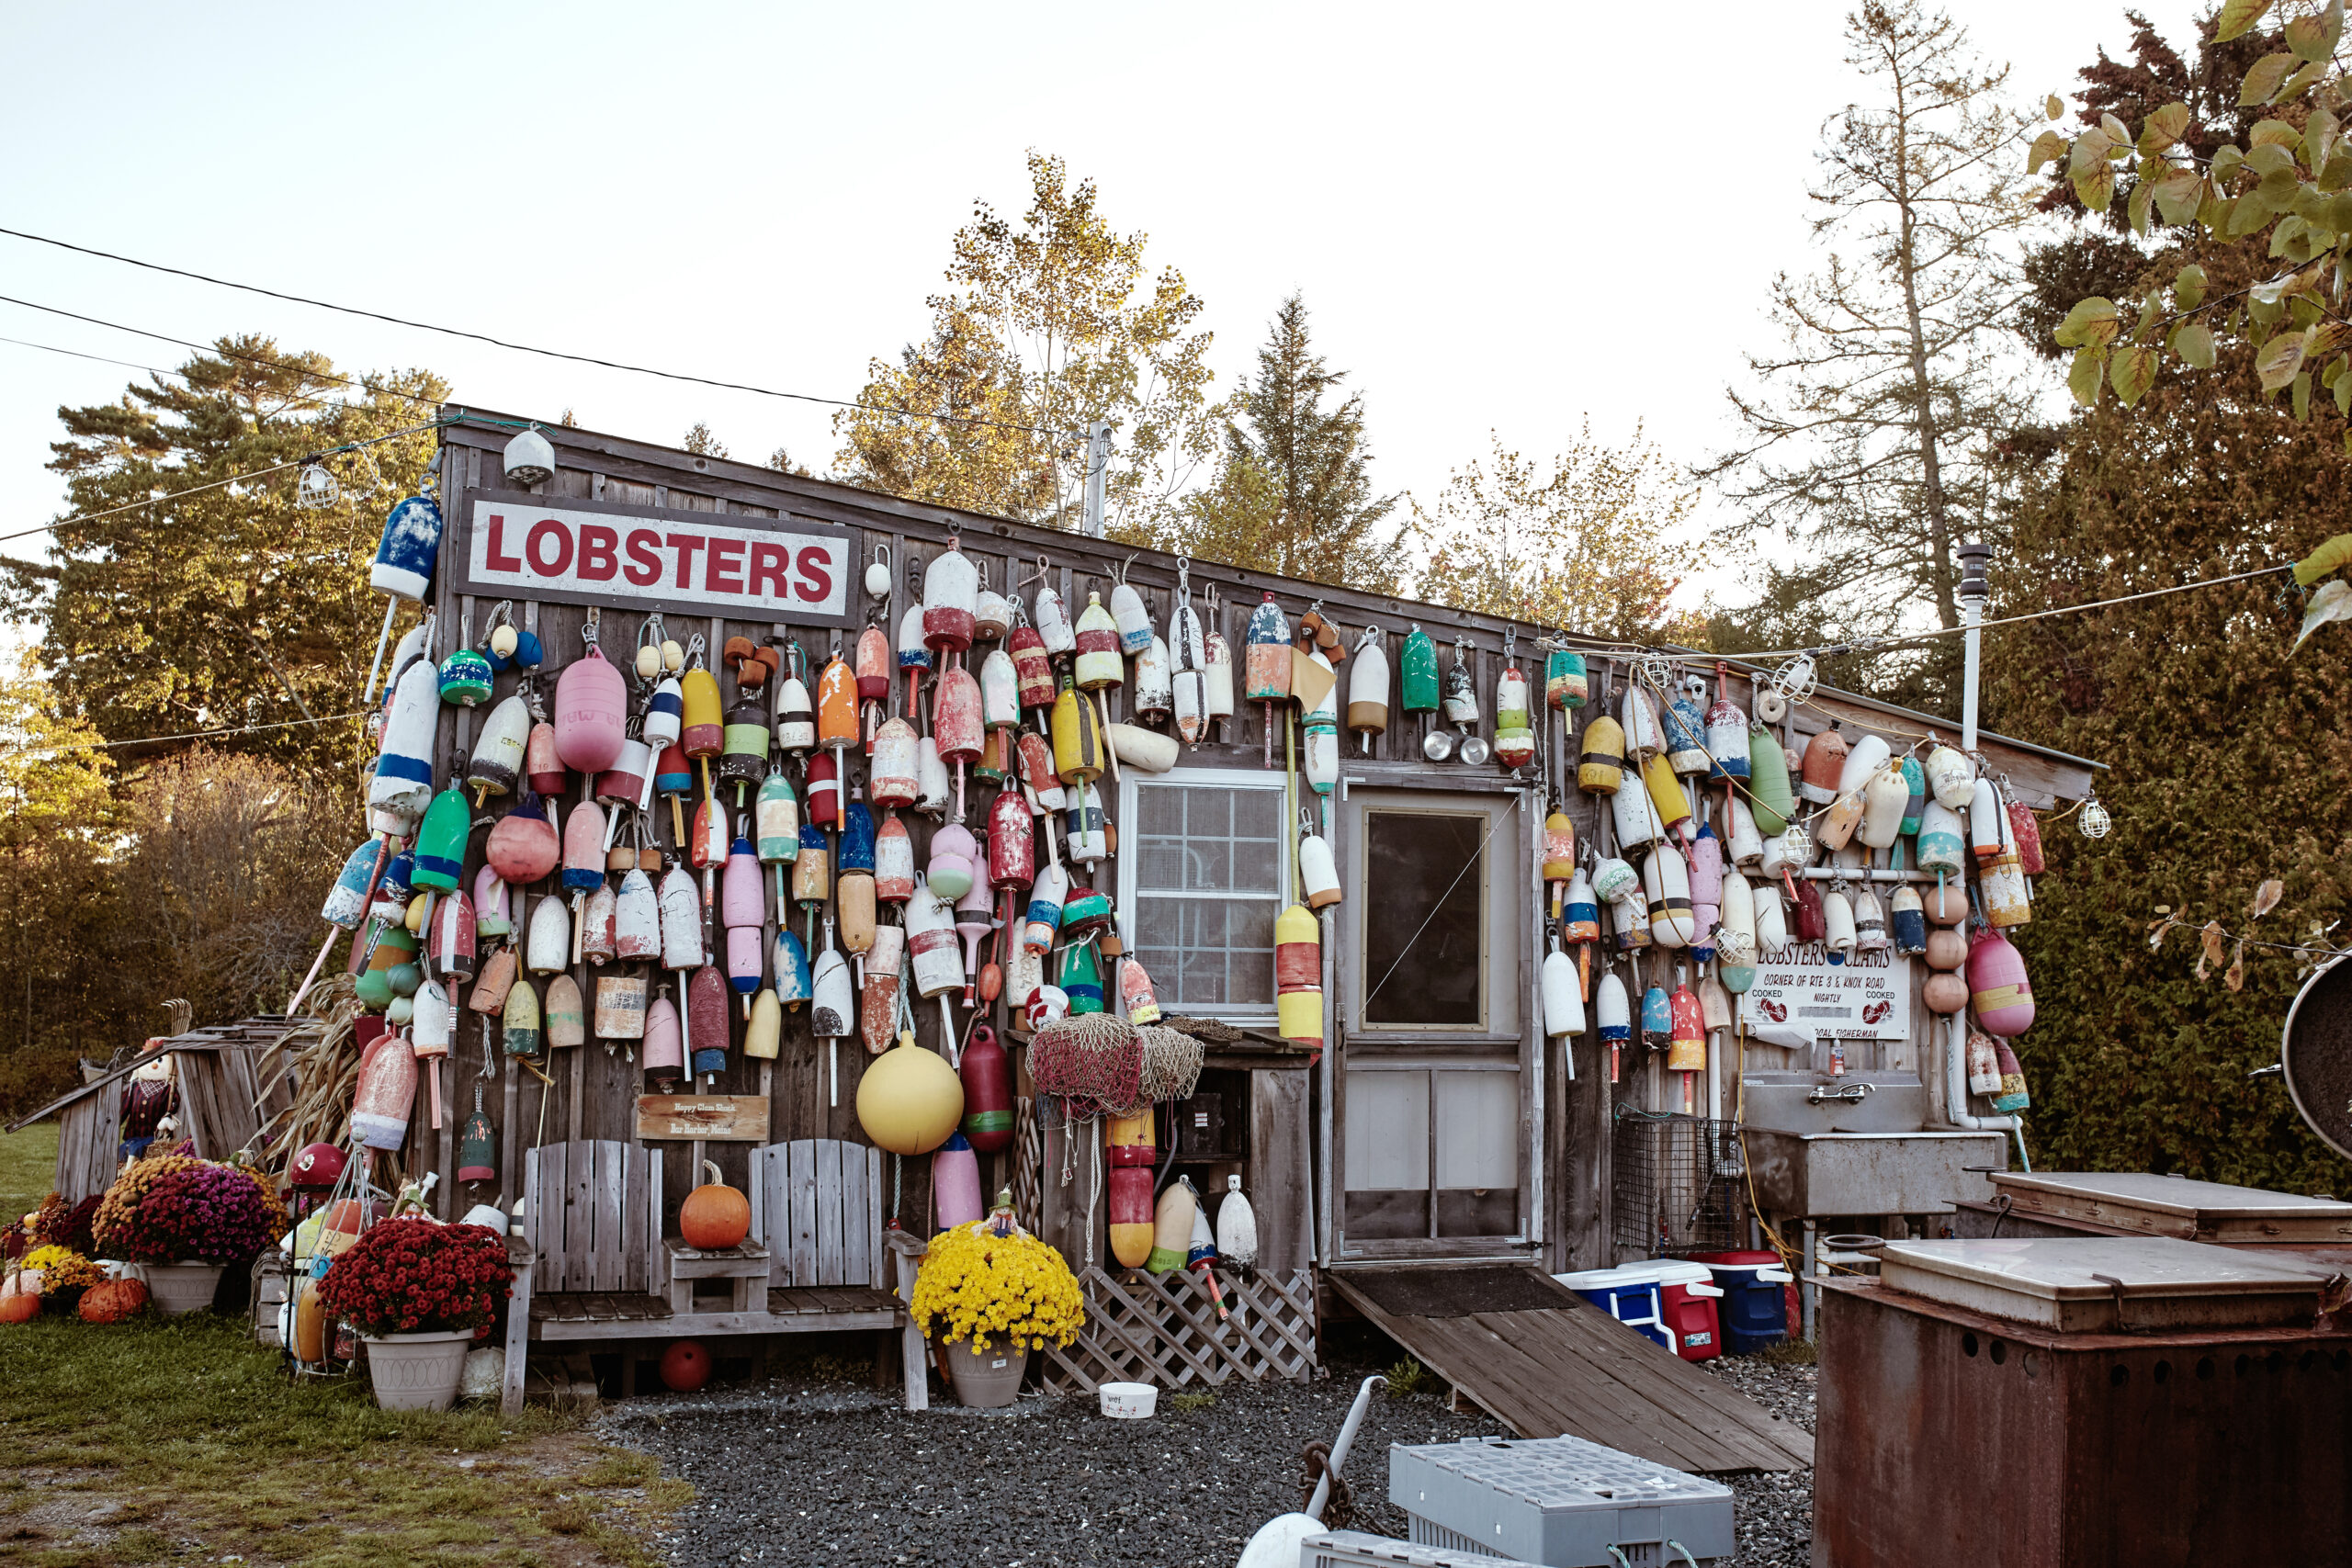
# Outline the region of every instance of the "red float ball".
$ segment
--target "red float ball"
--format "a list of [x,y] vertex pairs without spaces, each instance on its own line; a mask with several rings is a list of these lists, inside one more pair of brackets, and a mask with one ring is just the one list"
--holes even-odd
[[681,1339],[673,1342],[665,1350],[659,1364],[660,1376],[665,1387],[673,1392],[689,1393],[701,1389],[710,1378],[713,1365],[709,1352],[699,1340]]

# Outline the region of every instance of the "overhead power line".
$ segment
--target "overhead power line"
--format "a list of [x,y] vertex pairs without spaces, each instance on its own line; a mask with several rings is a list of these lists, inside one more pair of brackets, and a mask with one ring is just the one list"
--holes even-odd
[[1075,434],[974,417],[916,410],[885,408],[861,401],[777,389],[523,344],[487,334],[319,299],[112,253],[26,231],[0,227],[3,234],[82,254],[220,287],[546,357],[763,396],[871,412],[1070,439]]

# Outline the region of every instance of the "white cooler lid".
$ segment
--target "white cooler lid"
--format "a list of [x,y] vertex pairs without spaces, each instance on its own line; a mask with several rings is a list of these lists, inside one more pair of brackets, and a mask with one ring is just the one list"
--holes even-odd
[[2018,1237],[1889,1243],[1879,1254],[1882,1280],[1893,1287],[1932,1300],[1964,1303],[1988,1288],[2016,1296],[2051,1302],[2110,1300],[2117,1292],[2101,1274],[2120,1282],[2126,1299],[2317,1294],[2327,1269],[2298,1262],[2290,1256],[2162,1237]]

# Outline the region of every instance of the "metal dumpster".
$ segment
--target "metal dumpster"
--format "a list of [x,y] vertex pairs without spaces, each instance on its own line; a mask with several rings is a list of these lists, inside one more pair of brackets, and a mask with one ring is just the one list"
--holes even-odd
[[[1823,1281],[1813,1562],[1835,1567],[2031,1564],[2038,1568],[2152,1568],[2180,1563],[2352,1562],[2352,1325],[2311,1326],[2329,1284],[2324,1270],[2287,1258],[2176,1241],[2007,1239],[1890,1245],[1881,1261],[1917,1289],[1970,1296],[1977,1306],[1932,1299],[1879,1280]],[[2097,1318],[2088,1287],[2104,1292],[2125,1330],[2065,1331],[2020,1320]],[[1987,1287],[1987,1274],[2017,1280],[2014,1302]],[[2231,1299],[2267,1327],[2232,1323]],[[2294,1324],[2277,1323],[2284,1298],[2298,1303]]]

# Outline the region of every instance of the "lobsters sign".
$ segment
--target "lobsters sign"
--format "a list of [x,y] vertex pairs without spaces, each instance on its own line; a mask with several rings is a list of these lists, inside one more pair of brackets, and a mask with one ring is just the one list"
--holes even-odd
[[772,518],[478,491],[469,493],[459,551],[460,594],[592,604],[634,604],[672,611],[693,609],[736,620],[847,626],[854,549],[846,529],[801,518]]

